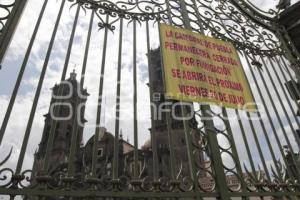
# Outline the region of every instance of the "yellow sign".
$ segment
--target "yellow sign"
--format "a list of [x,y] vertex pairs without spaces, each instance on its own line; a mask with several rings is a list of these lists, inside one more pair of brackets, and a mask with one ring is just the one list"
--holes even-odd
[[254,100],[242,66],[237,53],[234,47],[231,43],[226,42],[199,34],[185,29],[176,28],[165,24],[160,24],[160,31],[161,47],[163,58],[166,97],[170,99],[174,99],[182,101],[186,101],[205,102],[236,109],[251,110],[256,109]]

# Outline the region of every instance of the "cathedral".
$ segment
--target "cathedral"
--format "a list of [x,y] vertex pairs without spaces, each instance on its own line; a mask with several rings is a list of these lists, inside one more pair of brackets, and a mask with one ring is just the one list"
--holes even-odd
[[[96,173],[98,178],[111,177],[112,174],[114,150],[114,135],[109,132],[105,127],[101,127],[98,139],[97,149],[94,149],[95,139],[95,135],[90,138],[84,145],[82,141],[84,125],[86,121],[84,118],[84,105],[89,94],[85,89],[81,88],[76,78],[76,73],[73,71],[65,82],[54,86],[50,106],[49,113],[45,115],[45,123],[41,141],[38,149],[34,156],[33,172],[36,174],[43,173],[43,166],[50,130],[55,128],[55,134],[52,149],[50,153],[47,173],[54,176],[68,170],[69,157],[72,141],[72,130],[76,128],[76,144],[75,159],[73,159],[75,177],[79,179],[92,175],[93,168],[96,168]],[[168,135],[168,126],[173,135],[173,146],[176,177],[182,178],[190,174],[189,168],[186,142],[185,138],[183,121],[176,120],[164,113],[160,117],[156,116],[151,116],[152,126],[149,130],[155,140],[157,155],[158,177],[170,177],[170,147]],[[160,49],[150,51],[148,58],[150,62],[149,71],[149,88],[153,103],[159,105],[165,102],[164,96],[163,77],[160,54]],[[124,139],[121,132],[119,138],[118,169],[119,176],[133,177],[134,165],[134,146]],[[153,176],[153,171],[152,138],[150,137],[138,151],[138,172],[140,178]],[[193,133],[191,138],[199,140],[199,136],[196,136],[197,121],[193,118],[188,123]],[[59,108],[56,116],[56,121],[53,121],[50,115],[54,105]],[[80,113],[75,115],[76,111],[74,109],[70,118],[70,108],[64,105],[72,105],[72,108],[76,108],[80,105]],[[203,155],[200,152],[196,160],[199,164],[204,163]],[[182,116],[180,106],[175,106],[175,112],[177,116]],[[97,158],[96,166],[93,165],[93,156],[95,150]],[[62,92],[67,97],[62,99],[55,98]],[[189,107],[185,108],[190,112]],[[172,104],[177,102],[172,100]],[[58,105],[58,101],[63,102]]]

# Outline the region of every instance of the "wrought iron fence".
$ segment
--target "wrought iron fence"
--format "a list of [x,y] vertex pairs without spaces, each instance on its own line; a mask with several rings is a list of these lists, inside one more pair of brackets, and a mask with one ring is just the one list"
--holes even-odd
[[[3,120],[0,131],[0,143],[2,147],[1,160],[0,167],[0,194],[9,196],[13,200],[17,195],[28,199],[39,198],[142,198],[253,199],[297,199],[299,195],[299,138],[298,99],[300,93],[298,84],[299,68],[299,55],[290,41],[285,30],[276,19],[277,12],[272,10],[267,13],[261,13],[248,2],[236,0],[181,0],[109,1],[97,0],[57,1],[43,0],[25,52],[22,57],[18,75],[12,93],[3,113]],[[168,112],[164,112],[159,120],[156,107],[167,102],[163,96],[163,84],[158,35],[158,23],[165,23],[184,28],[233,43],[238,50],[248,80],[259,108],[258,112],[253,113],[202,104],[186,104],[178,106],[175,110],[182,118],[193,112],[193,118],[188,120],[177,120]],[[47,48],[40,52],[44,56],[38,66],[39,72],[38,80],[34,83],[35,87],[30,110],[22,115],[25,132],[14,132],[16,138],[7,138],[15,126],[8,124],[15,114],[12,110],[16,104],[26,69],[28,70],[34,47],[40,37],[38,33],[42,28],[45,15],[56,19],[49,35],[47,35]],[[60,56],[62,65],[60,83],[52,87],[52,96],[43,94],[43,89],[52,60]],[[69,78],[65,77],[70,70],[78,38],[78,31],[83,31],[86,36],[84,45],[76,51],[82,56],[80,77],[77,82],[76,73],[72,71]],[[46,97],[50,99],[49,113],[45,115],[44,129],[37,133],[33,130],[39,102]],[[96,106],[88,106],[89,99],[87,90],[96,83],[86,78],[86,71],[99,68],[98,91],[94,91]],[[141,146],[141,132],[147,132],[139,126],[143,112],[148,109],[151,139]],[[140,94],[146,94],[139,78],[149,81],[149,105],[138,105],[146,102],[138,98]],[[121,123],[125,122],[133,124],[128,130],[132,131],[133,144],[123,138]],[[89,123],[94,125],[94,135],[85,143],[81,141]],[[55,51],[62,40],[56,39],[60,33],[67,42],[66,49]],[[113,122],[105,123],[106,109],[114,111]],[[87,123],[84,116],[88,109],[94,110],[92,122]],[[130,84],[127,96],[131,97],[129,102],[123,100],[122,88]],[[94,41],[101,36],[101,54],[96,50]],[[105,97],[114,89],[114,103],[105,101]],[[70,35],[60,26],[66,18],[73,21],[66,22]],[[31,155],[33,162],[32,169],[23,163]],[[133,107],[130,114],[121,112],[124,105]],[[47,14],[47,10],[51,10],[50,4],[56,6],[57,11]],[[168,109],[177,103],[182,103],[173,101],[162,108]],[[22,138],[21,147],[17,147],[13,141]],[[96,67],[88,64],[96,58],[98,62]],[[9,152],[5,142],[15,145]],[[33,155],[31,153],[31,145],[39,149]],[[0,6],[6,10],[15,5],[14,4]],[[130,116],[130,119],[123,120],[121,115]],[[11,24],[5,23],[1,20],[1,24],[5,27]],[[123,72],[127,65],[128,73]],[[11,15],[4,16],[7,21]],[[20,34],[17,28],[16,37]],[[73,13],[67,16],[63,13]],[[114,130],[114,135],[108,132]],[[2,47],[3,52],[8,48]],[[110,130],[103,128],[107,125]],[[115,79],[111,82],[106,80]]]

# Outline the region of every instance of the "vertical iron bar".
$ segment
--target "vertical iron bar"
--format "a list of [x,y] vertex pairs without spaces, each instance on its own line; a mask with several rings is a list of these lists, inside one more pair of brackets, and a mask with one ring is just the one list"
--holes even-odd
[[226,181],[226,177],[224,173],[223,165],[222,164],[222,159],[220,153],[220,151],[217,138],[217,134],[215,130],[214,125],[212,118],[212,116],[208,113],[209,109],[210,109],[208,105],[201,105],[201,109],[202,115],[204,119],[202,120],[204,124],[205,133],[206,133],[208,139],[209,147],[211,155],[211,159],[213,167],[215,174],[217,187],[218,191],[220,194],[220,199],[230,199],[229,195],[228,188]]
[[[289,76],[292,81],[293,87],[295,88],[297,95],[299,95],[300,97],[300,91],[297,85],[296,83],[295,85],[294,79],[290,71],[289,72],[289,68],[284,60],[283,56],[280,56],[280,57],[282,61],[284,66],[285,66],[286,70],[287,71]],[[277,67],[279,68],[281,73],[287,83],[287,78],[281,67],[282,66]],[[299,141],[300,139],[298,135],[295,135],[295,139],[297,143],[298,147],[299,149],[300,147],[300,141]],[[297,106],[299,112],[299,103],[296,99],[295,102]],[[299,122],[297,116],[295,116],[298,126],[299,126]],[[299,80],[297,74],[296,75],[297,80],[299,83]],[[276,70],[274,68],[275,73],[277,74]],[[293,110],[292,107],[291,109]],[[295,71],[294,73],[296,73]]]
[[[25,54],[25,56],[22,63],[21,68],[16,81],[11,98],[8,105],[7,110],[5,114],[4,119],[1,126],[0,133],[0,146],[5,133],[5,132],[12,110],[14,104],[20,85],[26,67],[34,42],[42,20],[45,11],[46,5],[47,7],[48,0],[45,0],[43,4],[42,8],[39,14],[38,19],[34,28],[34,30]],[[1,64],[1,60],[0,58],[0,62]]]
[[241,120],[239,112],[236,108],[235,110],[236,116],[238,117],[238,121],[239,125],[242,135],[242,136],[245,146],[247,152],[248,158],[250,162],[250,167],[251,165],[252,172],[256,174],[255,166],[253,161],[251,153],[248,142],[244,128],[244,127],[242,123],[242,118]]
[[[97,108],[98,106],[97,113],[97,118],[96,120],[98,123],[96,123],[96,130],[94,136],[94,140],[92,156],[92,170],[91,168],[92,173],[92,177],[97,178],[96,175],[97,177],[97,155],[98,145],[100,130],[100,124],[98,124],[101,122],[98,122],[98,118],[100,118],[101,113],[98,113],[99,107],[100,107],[99,104],[99,100],[98,103]],[[98,98],[103,98],[101,97],[100,97]]]
[[65,0],[62,0],[62,1],[58,15],[56,21],[52,34],[51,38],[46,55],[42,70],[40,76],[38,84],[33,102],[30,114],[25,132],[25,134],[22,145],[16,169],[16,174],[19,174],[21,171],[27,146],[32,126],[32,125],[38,102],[45,75],[48,65],[49,60],[52,50],[57,31],[58,27],[61,17],[65,3]]
[[[255,129],[249,112],[246,112],[246,114],[248,119],[249,125],[250,123],[251,132],[254,138],[256,145],[257,146],[259,155],[262,162],[263,167],[266,173],[267,178],[269,181],[271,180],[268,169],[265,162],[264,156],[263,156],[261,148],[256,134],[256,130]],[[246,78],[246,80],[248,84],[249,86],[250,84],[248,78],[245,73],[244,71],[243,71]],[[246,56],[246,60],[249,67],[250,65],[249,61]],[[258,112],[259,116],[257,117],[260,117],[260,112],[259,114]],[[252,94],[253,98],[254,99],[255,99],[253,95]],[[243,55],[241,51],[240,53]],[[243,54],[246,55],[246,53]]]
[[166,114],[167,114],[166,118],[167,126],[167,130],[169,143],[170,155],[170,161],[171,169],[170,167],[171,173],[171,178],[173,182],[176,179],[175,172],[176,167],[174,166],[176,165],[174,151],[173,135],[172,131],[173,131],[171,127],[171,119],[172,119],[170,114],[171,110],[171,106],[169,106],[170,108]]
[[[68,160],[68,168],[67,175],[68,177],[72,177],[73,176],[75,171],[74,168],[75,153],[77,142],[77,132],[79,124],[76,123],[77,120],[81,120],[79,119],[77,119],[77,107],[75,107],[73,111],[72,131],[71,136],[71,143],[69,155]],[[75,96],[74,103],[75,101],[74,105],[77,106],[80,98],[77,96]]]
[[119,16],[120,18],[120,25],[119,44],[118,63],[117,82],[116,104],[115,117],[116,117],[115,122],[115,132],[114,149],[113,168],[113,180],[115,180],[115,182],[118,178],[118,168],[119,148],[119,127],[120,107],[120,98],[121,82],[120,84],[121,79],[121,75],[122,55],[122,47],[123,27],[123,16]]
[[77,25],[80,9],[80,3],[78,3],[74,21],[72,30],[69,43],[68,46],[68,47],[65,60],[64,66],[61,78],[61,81],[64,81],[66,76],[67,69],[68,63],[69,65],[70,56],[72,49],[74,37]]
[[156,139],[156,135],[154,131],[155,123],[153,118],[155,113],[152,106],[154,105],[153,96],[153,90],[152,86],[154,73],[153,75],[153,69],[150,69],[150,58],[149,60],[150,54],[150,41],[149,26],[149,22],[147,19],[146,24],[146,28],[147,46],[148,64],[149,81],[150,95],[150,101],[151,119],[151,128],[152,126],[150,133],[151,131],[151,145],[153,160],[153,174],[154,182],[157,182],[158,180],[158,166],[157,168],[158,163],[157,152]]
[[27,1],[29,0],[15,0],[14,5],[4,26],[1,31],[0,38],[0,66],[1,66],[3,59],[8,48],[16,30],[18,23],[27,4]]
[[[96,176],[97,162],[97,156],[98,144],[100,129],[100,125],[102,110],[102,99],[103,95],[104,77],[105,70],[106,58],[107,43],[108,31],[108,27],[106,26],[104,26],[104,38],[103,42],[102,59],[100,77],[99,88],[97,106],[96,126],[95,130],[94,139],[94,143],[92,157],[92,175],[95,179]],[[106,16],[106,25],[108,25],[109,17],[108,13]]]
[[83,65],[81,74],[80,87],[82,89],[84,85],[85,77],[86,68],[87,64],[87,60],[89,55],[89,51],[91,38],[91,34],[93,29],[94,13],[95,12],[93,8],[91,11],[91,15],[90,19],[88,32],[86,45],[85,48],[85,52],[83,60]]
[[[291,39],[288,33],[288,32],[284,26],[281,26],[281,27],[277,29],[276,35],[280,42],[282,47],[285,51],[284,50],[285,55],[287,58],[291,63],[295,63],[299,62],[299,56],[300,56]],[[298,81],[300,80],[300,70],[297,66],[291,65],[292,70],[293,70]]]
[[[194,156],[192,148],[192,139],[191,137],[192,131],[189,126],[188,122],[184,119],[183,122],[185,137],[187,148],[188,158],[190,171],[191,177],[194,182],[194,183],[198,183],[198,180],[197,176],[195,163]],[[182,115],[183,117],[187,116],[187,111],[181,101],[181,109]],[[197,198],[198,199],[200,198],[198,194],[198,184],[195,184],[195,186]]]
[[[170,153],[170,169],[171,179],[173,182],[176,178],[175,171],[175,165],[176,165],[174,152],[173,135],[173,131],[171,127],[172,119],[170,113],[172,108],[171,107],[173,106],[167,105],[168,110],[166,114],[166,121],[167,127],[168,141]],[[162,74],[164,74],[163,63],[164,62],[161,62],[162,70]],[[162,80],[164,87],[165,85],[165,80],[164,79]],[[171,21],[168,22],[171,23]],[[191,171],[190,171],[191,173],[193,172]],[[191,176],[194,177],[194,175]],[[160,35],[160,30],[159,33]],[[170,14],[169,12],[168,14]]]
[[[271,127],[275,137],[275,139],[284,161],[286,165],[288,164],[284,154],[280,140],[278,136],[273,122],[269,112],[266,106],[265,101],[259,88],[258,87],[259,93],[261,98],[267,114],[268,118],[270,122]],[[272,97],[271,99],[271,95],[263,76],[260,70],[258,70],[259,74],[260,77],[263,82],[264,87],[265,87],[270,100],[272,106],[275,112],[275,114],[279,122],[281,128],[289,146],[291,147],[290,144],[289,139],[288,141],[287,135],[282,122],[275,105],[273,99]],[[275,85],[272,78],[271,78],[270,74],[268,74],[271,81],[273,87],[274,87],[276,94],[279,98],[279,94]],[[261,58],[262,60],[264,65],[267,70],[267,72],[269,72],[267,68],[266,64],[262,57]],[[281,106],[285,109],[280,98],[279,99],[281,103]],[[250,69],[252,73],[254,76],[252,68],[250,66]],[[289,173],[291,172],[289,171],[291,170],[287,169]],[[292,178],[292,174],[290,174],[291,176]]]
[[235,163],[237,172],[239,175],[241,179],[241,183],[243,191],[246,191],[247,189],[244,181],[243,176],[241,165],[239,159],[239,158],[235,144],[235,140],[234,139],[233,134],[230,123],[229,124],[228,115],[226,110],[223,106],[222,109],[222,114],[225,119],[223,119],[225,124],[226,129],[230,139],[229,141],[231,144],[232,153],[235,158],[233,156],[233,159]]
[[[250,124],[251,131],[255,141],[256,145],[257,146],[259,155],[262,162],[263,167],[266,173],[267,178],[270,182],[271,181],[271,177],[268,170],[265,160],[264,155],[263,157],[262,149],[261,149],[259,141],[257,136],[256,131],[255,129],[250,115],[249,112],[246,112],[249,124]],[[258,117],[260,118],[260,114]]]
[[[286,69],[286,71],[287,71],[289,76],[291,80],[294,80],[294,79],[290,71],[289,72],[289,68],[284,60],[282,56],[281,55],[281,59]],[[297,95],[300,95],[300,90],[296,84],[295,85],[294,81],[292,83],[294,87],[296,90]],[[297,78],[296,76],[296,80],[299,81]],[[279,69],[282,71],[282,70],[280,67]],[[298,106],[297,100],[296,103]],[[297,76],[296,73],[295,75]]]
[[[166,113],[166,115],[167,131],[168,137],[168,141],[170,153],[170,164],[171,178],[173,182],[176,178],[175,172],[176,166],[174,151],[173,136],[173,134],[171,128],[171,116],[169,111]],[[172,23],[172,20],[169,0],[166,0],[167,12],[168,18],[168,22],[171,26]],[[170,106],[168,106],[170,111]],[[162,66],[162,61],[161,64]],[[164,83],[162,84],[165,85]],[[162,81],[164,82],[164,80]]]
[[[77,25],[79,15],[80,11],[80,4],[78,4],[72,29],[69,42],[66,56],[62,74],[61,78],[61,82],[63,82],[65,79],[66,74],[69,63],[70,56],[73,44],[74,37]],[[52,125],[50,129],[49,139],[48,139],[46,151],[44,160],[44,164],[43,169],[46,174],[48,170],[48,169],[50,154],[52,151],[54,141],[56,126],[57,128],[57,120],[52,119]],[[62,96],[63,95],[64,85],[61,85],[59,88],[58,92],[58,96]],[[60,106],[56,106],[54,109],[54,115],[57,117],[61,107]],[[72,89],[71,87],[70,90]]]
[[[294,109],[292,107],[290,99],[287,94],[281,82],[276,69],[274,67],[273,70],[275,73],[278,80],[281,84],[282,89],[284,92],[289,103],[291,109],[293,113],[298,126],[299,126],[299,120],[295,113]],[[285,62],[282,56],[280,57],[286,69],[294,87],[296,90],[297,95],[300,95],[300,92],[298,86],[294,83],[294,79],[291,74],[286,63]],[[282,75],[285,81],[288,82],[287,78],[283,70],[282,71],[282,66],[281,66],[279,61],[276,57],[276,59],[279,65],[280,72]],[[294,136],[294,137],[298,146],[298,148],[300,148],[300,144],[299,137],[296,133]],[[295,100],[295,102],[299,110],[299,106],[297,100]]]
[[[172,119],[170,114],[172,107],[173,106],[167,105],[168,110],[166,114],[166,121],[167,127],[168,141],[170,153],[170,163],[171,177],[172,181],[174,181],[176,177],[175,176],[175,161],[174,152],[173,135],[173,131],[171,127]],[[192,179],[195,176],[194,171],[190,171]],[[164,74],[163,63],[163,59],[161,63],[162,69],[162,74]],[[165,81],[163,78],[163,84],[165,87]],[[189,166],[191,166],[190,164]],[[182,108],[182,105],[181,106]]]
[[[254,163],[251,153],[248,142],[244,128],[241,117],[240,116],[239,112],[236,108],[235,111],[237,117],[238,115],[238,121],[239,125],[242,135],[243,140],[246,148],[248,159],[249,159],[252,172],[254,174],[255,180],[256,181],[258,182],[257,178],[257,174]],[[261,200],[265,199],[262,197],[260,197]]]
[[[291,110],[296,122],[299,127],[300,125],[299,120],[291,103],[291,99],[287,93],[279,76],[276,69],[275,68],[274,66],[273,68],[272,68],[277,80],[278,80],[279,84],[280,82],[281,89],[284,93],[286,99],[290,108],[290,110]],[[283,77],[285,82],[287,82],[287,79],[285,74],[282,69],[282,66],[280,62],[276,56],[275,59],[277,64],[278,62],[278,68],[280,69],[282,76]],[[295,137],[295,141],[296,140],[298,144],[299,142],[299,141],[298,137]]]
[[138,179],[139,174],[138,173],[138,135],[137,116],[137,77],[136,52],[136,20],[134,17],[133,22],[133,105],[134,129],[134,178],[135,180]]
[[[82,120],[79,118],[78,120],[77,115],[78,111],[80,113],[81,111],[76,109],[78,109],[79,108],[75,108],[74,113],[73,127],[72,131],[71,140],[71,144],[69,156],[68,167],[68,175],[69,177],[73,177],[75,172],[74,169],[74,162],[76,149],[77,143],[78,132],[79,120]],[[84,56],[82,69],[80,82],[80,86],[79,90],[80,92],[83,88],[85,78],[85,74],[87,61],[89,49],[91,35],[93,24],[94,14],[94,10],[92,10],[89,26],[88,32],[87,39]],[[78,105],[78,101],[79,97],[76,97],[76,101],[75,105]],[[77,124],[76,122],[77,119]]]
[[[196,173],[195,162],[193,154],[191,136],[191,131],[189,125],[185,119],[181,120],[183,121],[184,131],[187,148],[187,150],[189,166],[190,175],[192,179],[195,182],[193,183],[198,182],[196,177],[197,177]],[[181,107],[182,117],[186,116],[187,114],[186,108],[183,106],[182,101],[180,107]],[[185,22],[185,25],[189,27],[187,28],[190,28],[188,20],[188,18],[183,18]],[[170,125],[167,121],[168,125],[167,126],[168,132],[170,132],[170,128],[169,125]],[[197,199],[199,199],[200,198],[197,192],[196,193]],[[196,183],[195,186],[196,190],[198,190],[198,187]],[[183,2],[181,6],[183,7],[185,6]],[[163,67],[163,62],[161,62],[161,64]],[[160,43],[161,44],[162,44],[161,40]],[[164,69],[162,68],[162,72]],[[166,117],[169,118],[169,116]],[[168,118],[167,120],[169,120]],[[171,142],[170,140],[169,142]]]
[[[264,157],[260,146],[258,138],[256,134],[255,128],[254,128],[252,120],[250,115],[248,111],[247,114],[247,116],[249,121],[253,136],[254,136],[255,141],[258,148],[258,151],[263,165],[264,169],[266,172],[267,177],[269,181],[271,180],[268,169],[266,165]],[[258,110],[257,114],[259,118],[260,123],[263,130],[264,135],[268,145],[268,147],[270,151],[272,159],[276,168],[277,172],[279,171],[275,161],[276,161],[274,153],[268,137],[266,131],[266,129],[262,121],[260,112]],[[246,53],[244,51],[244,54],[246,58],[247,63],[250,69],[252,76],[259,91],[260,92],[257,82],[253,73],[251,67],[249,60]],[[248,83],[250,84],[247,76],[245,76]]]
[[[280,104],[283,109],[285,115],[287,119],[294,136],[297,142],[297,138],[296,133],[293,127],[284,105],[281,98],[279,98],[280,96],[276,86],[275,85],[275,84],[267,66],[266,65],[265,61],[261,58],[264,64],[270,80],[271,80],[271,82],[276,94],[278,97]],[[291,152],[294,152],[286,131],[285,132],[284,126],[276,108],[272,98],[270,98],[272,104],[281,127],[283,131],[283,134],[287,143],[289,148],[290,148]],[[296,165],[296,168],[298,172],[299,177],[298,177],[300,180],[300,170],[298,165]],[[291,154],[293,160],[296,164],[296,159],[294,154]],[[271,59],[270,61],[271,65],[274,70],[274,65]],[[283,158],[286,159],[284,155],[283,151],[282,149]],[[269,98],[270,96],[270,94],[268,90],[267,91],[269,94]],[[287,165],[287,160],[286,163]],[[291,175],[292,177],[292,174]]]
[[10,195],[10,199],[9,197],[10,200],[14,200],[16,196],[17,195]]

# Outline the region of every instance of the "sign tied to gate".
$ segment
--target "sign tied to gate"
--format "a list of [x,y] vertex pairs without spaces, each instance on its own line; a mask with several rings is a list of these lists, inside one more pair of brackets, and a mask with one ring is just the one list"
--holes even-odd
[[174,99],[182,101],[204,102],[227,107],[246,110],[252,110],[256,109],[253,96],[246,78],[237,52],[232,44],[196,33],[185,29],[176,28],[165,24],[160,24],[160,35],[163,64],[166,97],[170,99]]

